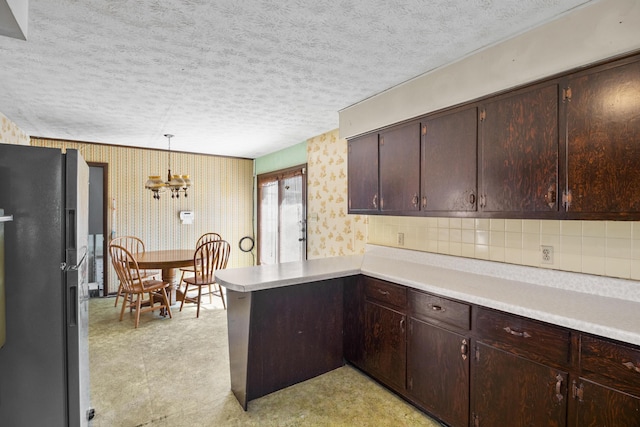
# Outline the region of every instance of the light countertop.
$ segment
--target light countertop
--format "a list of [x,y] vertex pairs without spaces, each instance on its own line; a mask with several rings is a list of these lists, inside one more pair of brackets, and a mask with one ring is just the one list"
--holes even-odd
[[372,245],[368,245],[364,255],[327,258],[273,265],[227,269],[216,273],[220,285],[239,292],[248,292],[354,275],[362,274],[448,297],[589,333],[640,345],[640,282],[634,281],[478,260]]

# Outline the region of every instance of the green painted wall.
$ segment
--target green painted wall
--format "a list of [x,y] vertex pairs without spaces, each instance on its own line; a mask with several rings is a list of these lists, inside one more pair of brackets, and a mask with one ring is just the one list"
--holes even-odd
[[255,175],[259,175],[265,173],[287,168],[307,163],[307,141],[303,142],[255,159]]

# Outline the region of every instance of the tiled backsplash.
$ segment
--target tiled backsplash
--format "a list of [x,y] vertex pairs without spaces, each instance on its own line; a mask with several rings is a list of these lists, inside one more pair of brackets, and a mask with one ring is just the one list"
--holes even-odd
[[[640,222],[626,221],[580,221],[440,218],[369,216],[368,243],[501,262],[629,279],[640,280]],[[541,246],[553,246],[553,264],[543,263]],[[404,244],[399,244],[398,233],[404,233]]]

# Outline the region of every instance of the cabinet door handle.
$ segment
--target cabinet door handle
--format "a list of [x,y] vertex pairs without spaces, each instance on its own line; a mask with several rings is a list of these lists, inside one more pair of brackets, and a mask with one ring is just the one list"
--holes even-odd
[[557,197],[556,196],[556,190],[555,185],[551,185],[548,189],[547,193],[544,197],[546,202],[552,210],[555,206]]
[[426,208],[427,204],[427,198],[428,197],[424,196],[422,198],[422,208]]
[[485,208],[486,206],[486,194],[483,194],[479,196],[479,202],[480,208]]
[[381,289],[377,289],[378,293],[382,294],[380,295],[388,296],[389,294],[389,292]]
[[563,396],[561,392],[561,385],[562,387],[563,378],[559,373],[556,377],[556,384],[555,389],[556,395],[555,395],[557,402],[561,402],[563,398]]
[[470,193],[472,194],[469,194],[469,198],[468,200],[471,206],[475,206],[476,201],[476,197],[474,193]]
[[419,198],[417,194],[414,194],[413,198],[412,199],[412,204],[415,206],[413,207],[417,207],[419,203]]
[[400,320],[400,325],[401,331],[403,331],[404,333],[405,327],[405,320],[404,318]]
[[530,338],[532,336],[528,333],[523,331],[524,332],[513,330],[509,327],[507,327],[503,328],[504,331],[514,336],[526,338]]
[[468,345],[466,339],[463,339],[461,343],[460,352],[461,352],[461,356],[463,360],[466,360],[468,355]]
[[372,204],[373,202],[373,208],[376,209],[377,209],[377,197],[378,197],[376,193],[373,198]]
[[626,362],[622,364],[629,369],[636,372],[636,373],[640,373],[640,366],[635,366],[637,365],[632,362]]
[[433,311],[444,311],[446,310],[442,307],[438,305],[432,305],[431,308]]

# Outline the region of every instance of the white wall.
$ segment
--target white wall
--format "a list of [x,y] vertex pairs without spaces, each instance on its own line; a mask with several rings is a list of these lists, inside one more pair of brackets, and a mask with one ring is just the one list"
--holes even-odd
[[640,49],[640,0],[601,0],[587,5],[546,24],[501,43],[484,49],[457,62],[425,74],[340,111],[340,138],[346,138],[447,107],[458,104],[571,69]]

